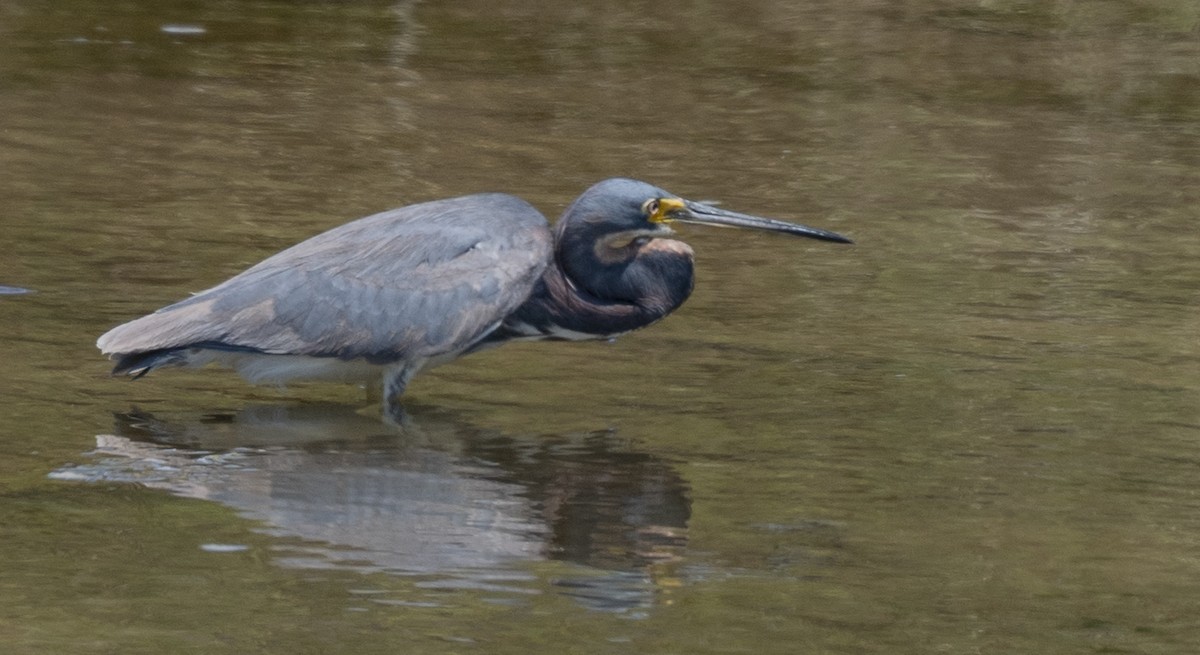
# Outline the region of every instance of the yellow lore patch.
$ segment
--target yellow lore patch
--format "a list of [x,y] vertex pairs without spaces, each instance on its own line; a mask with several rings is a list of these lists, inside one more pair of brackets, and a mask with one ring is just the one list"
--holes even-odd
[[653,223],[666,223],[671,221],[670,215],[685,209],[686,205],[682,200],[674,198],[659,198],[647,202],[648,220]]

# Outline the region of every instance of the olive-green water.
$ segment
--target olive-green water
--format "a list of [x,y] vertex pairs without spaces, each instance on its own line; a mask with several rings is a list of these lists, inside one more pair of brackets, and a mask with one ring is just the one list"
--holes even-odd
[[[311,2],[3,0],[0,7],[0,651],[22,653],[1195,653],[1200,643],[1200,9],[1194,0],[1023,0],[651,2]],[[645,179],[683,196],[841,231],[858,241],[851,247],[726,230],[686,229],[699,258],[696,295],[667,321],[609,344],[513,344],[419,376],[408,393],[409,426],[383,424],[356,388],[318,384],[256,389],[226,371],[161,371],[136,383],[112,378],[92,343],[103,330],[216,283],[281,248],[359,215],[422,200],[494,189],[524,196],[553,218],[591,182],[618,174]]]

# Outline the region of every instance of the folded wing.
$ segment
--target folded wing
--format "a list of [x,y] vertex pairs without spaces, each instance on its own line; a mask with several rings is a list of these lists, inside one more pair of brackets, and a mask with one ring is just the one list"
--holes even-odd
[[345,224],[281,252],[217,286],[109,331],[96,342],[101,351],[119,359],[115,372],[139,372],[139,361],[192,348],[366,360],[373,365],[415,361],[463,352],[484,337],[525,300],[550,259],[551,237],[544,217],[525,201],[505,194],[482,194],[403,207]]

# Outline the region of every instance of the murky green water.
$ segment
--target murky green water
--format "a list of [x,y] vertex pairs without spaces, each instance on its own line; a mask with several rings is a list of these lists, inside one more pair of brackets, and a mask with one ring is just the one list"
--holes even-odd
[[[0,640],[8,653],[1094,653],[1192,653],[1200,640],[1200,9],[1192,0],[651,3],[520,3],[54,2],[0,2],[0,536]],[[420,200],[485,190],[517,192],[554,216],[591,181],[618,174],[642,178],[686,196],[839,230],[859,242],[853,248],[697,228],[686,234],[699,253],[699,289],[686,307],[661,324],[612,344],[527,344],[487,352],[417,378],[408,397],[414,425],[399,431],[374,420],[359,390],[339,386],[249,387],[225,371],[167,372],[134,383],[112,379],[91,343],[105,329],[219,281],[280,248],[356,216]]]

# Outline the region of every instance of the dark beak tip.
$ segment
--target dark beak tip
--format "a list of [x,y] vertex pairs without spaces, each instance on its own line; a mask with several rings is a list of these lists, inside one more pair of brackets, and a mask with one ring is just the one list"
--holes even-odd
[[841,234],[827,230],[813,229],[813,232],[800,233],[796,233],[796,236],[800,236],[831,243],[850,245],[856,243],[851,239]]

